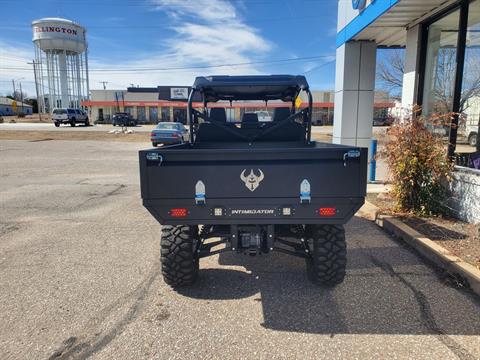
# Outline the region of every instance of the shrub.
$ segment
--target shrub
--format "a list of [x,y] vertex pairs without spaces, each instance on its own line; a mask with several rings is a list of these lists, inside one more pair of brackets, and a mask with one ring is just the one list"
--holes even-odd
[[[441,137],[436,136],[427,128],[426,123],[436,124],[440,121],[438,116],[428,121],[421,117],[412,116],[410,119],[395,123],[389,130],[385,150],[381,153],[385,158],[392,177],[392,194],[396,204],[395,211],[412,212],[421,216],[448,214],[448,209],[446,205],[446,201],[449,195],[447,185],[450,180],[453,167],[453,162],[447,158],[446,149]],[[452,117],[445,114],[444,119]]]

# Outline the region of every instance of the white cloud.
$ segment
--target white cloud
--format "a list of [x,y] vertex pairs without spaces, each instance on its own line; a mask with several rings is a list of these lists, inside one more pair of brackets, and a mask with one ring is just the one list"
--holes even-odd
[[[0,95],[4,96],[13,92],[12,80],[16,80],[17,87],[20,81],[22,84],[22,90],[30,96],[35,96],[35,90],[33,69],[32,65],[28,65],[27,62],[31,62],[34,57],[34,49],[31,43],[29,47],[25,46],[13,45],[2,40],[0,40]],[[20,69],[11,69],[13,68],[22,68]],[[33,70],[29,70],[30,67]]]
[[[115,62],[110,59],[98,57],[93,53],[89,53],[90,89],[98,89],[102,87],[99,81],[108,81],[107,89],[121,89],[133,84],[141,86],[174,85],[191,85],[196,76],[222,74],[232,75],[239,74],[257,74],[262,72],[254,64],[195,69],[191,67],[246,63],[264,60],[274,45],[262,37],[258,30],[245,23],[235,6],[231,2],[224,0],[148,0],[152,10],[164,12],[168,16],[170,28],[174,34],[171,38],[163,40],[156,49],[147,51],[140,49],[136,52],[138,57],[133,59],[131,54],[120,62]],[[139,68],[186,68],[167,71],[122,72],[121,69],[137,69]],[[21,51],[26,60],[33,57],[33,44],[29,51]],[[12,71],[2,71],[2,78],[16,76]],[[16,53],[17,49],[13,48],[0,53]],[[33,70],[27,73],[33,82]],[[99,40],[93,37],[87,38],[90,42]],[[94,71],[94,69],[107,69],[110,71]],[[0,83],[0,92],[4,87],[4,83]],[[20,76],[26,76],[23,71]],[[29,66],[23,63],[22,67]]]
[[246,24],[241,18],[237,10],[230,2],[223,0],[151,0],[152,10],[166,13],[170,21],[170,28],[176,34],[172,37],[161,42],[162,49],[145,55],[141,58],[124,62],[116,65],[108,64],[103,59],[92,59],[91,68],[107,68],[112,70],[130,68],[188,68],[168,71],[136,72],[137,73],[90,72],[91,88],[99,88],[99,81],[109,81],[109,88],[119,88],[132,84],[143,86],[170,85],[190,85],[196,76],[201,75],[228,74],[256,74],[261,72],[255,65],[226,66],[210,68],[193,69],[188,67],[246,63],[261,59],[271,50],[272,44],[261,36],[258,30]]
[[234,20],[238,20],[237,12],[234,6],[227,1],[221,0],[151,0],[155,10],[165,11],[174,17],[180,17],[191,16],[195,18],[203,20],[206,22],[225,22]]

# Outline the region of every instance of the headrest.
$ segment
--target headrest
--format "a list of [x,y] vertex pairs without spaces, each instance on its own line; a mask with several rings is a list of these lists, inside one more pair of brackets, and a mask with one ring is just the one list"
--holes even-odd
[[226,122],[226,113],[225,108],[211,108],[210,111],[210,119],[214,121],[221,122]]
[[274,109],[273,118],[273,120],[274,122],[283,120],[285,119],[291,115],[290,110],[288,107],[279,107]]
[[244,113],[242,119],[242,123],[257,123],[259,122],[258,117],[259,116],[255,113]]

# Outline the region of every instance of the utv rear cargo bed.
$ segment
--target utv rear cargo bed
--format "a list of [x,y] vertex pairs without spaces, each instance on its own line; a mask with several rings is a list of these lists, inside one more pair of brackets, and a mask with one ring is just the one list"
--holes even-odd
[[[144,205],[158,221],[164,224],[273,224],[284,223],[287,217],[291,224],[325,223],[342,224],[347,222],[364,203],[366,184],[366,166],[367,158],[366,149],[333,144],[313,142],[309,145],[280,143],[226,144],[219,143],[207,147],[183,145],[140,151],[141,191]],[[196,186],[199,181],[203,183],[205,190],[205,203],[196,204]],[[301,184],[305,180],[309,183],[311,200],[301,202]],[[257,180],[263,176],[254,190],[241,179],[252,173]],[[335,214],[324,216],[318,212],[320,208],[335,208]],[[180,217],[171,211],[178,208],[187,208],[186,216]],[[283,208],[291,208],[290,216],[282,214]],[[222,216],[215,215],[214,208],[222,208]]]

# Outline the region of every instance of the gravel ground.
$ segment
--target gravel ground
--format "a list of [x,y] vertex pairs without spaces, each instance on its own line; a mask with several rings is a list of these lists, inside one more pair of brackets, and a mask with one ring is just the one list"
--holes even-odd
[[349,251],[347,277],[343,284],[333,289],[317,288],[306,280],[303,260],[278,254],[254,258],[224,254],[202,260],[200,281],[191,288],[175,292],[165,285],[159,273],[159,226],[141,205],[139,194],[137,151],[149,143],[124,143],[85,141],[47,141],[35,142],[2,140],[0,148],[0,359],[86,359],[275,359],[389,358],[400,359],[480,359],[480,300],[469,293],[447,286],[435,271],[409,250],[393,240],[372,223],[356,217],[346,227]]

